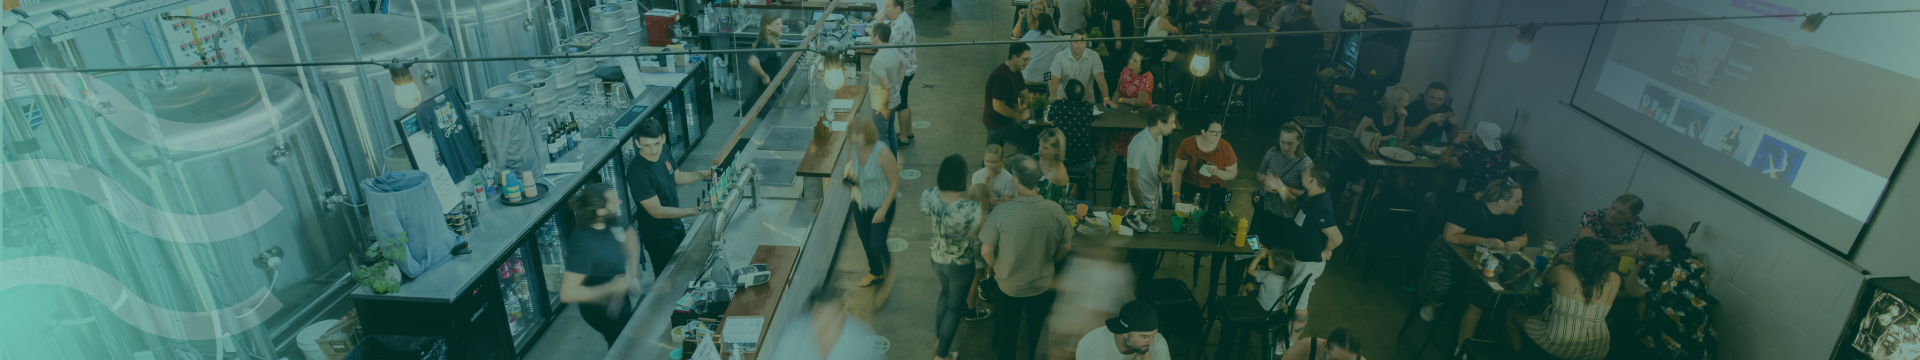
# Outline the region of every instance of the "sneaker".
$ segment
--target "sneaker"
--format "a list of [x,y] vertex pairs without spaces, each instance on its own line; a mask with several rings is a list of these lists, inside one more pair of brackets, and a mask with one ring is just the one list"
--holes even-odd
[[904,149],[908,148],[912,146],[914,142],[911,138],[907,141],[901,142],[898,144],[898,148],[903,149]]
[[985,319],[991,316],[991,310],[987,309],[974,309],[973,313],[965,314],[963,319],[970,321],[975,321]]
[[1426,306],[1423,306],[1418,313],[1422,320],[1427,321],[1434,321],[1434,313],[1435,307],[1430,305]]

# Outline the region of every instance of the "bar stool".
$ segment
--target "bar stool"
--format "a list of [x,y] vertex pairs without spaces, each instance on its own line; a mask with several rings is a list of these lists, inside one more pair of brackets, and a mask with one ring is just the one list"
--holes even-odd
[[[1293,321],[1294,312],[1312,276],[1308,276],[1283,294],[1273,309],[1267,309],[1259,301],[1257,296],[1236,296],[1224,297],[1213,306],[1219,316],[1209,319],[1201,334],[1210,334],[1212,325],[1216,321],[1221,322],[1222,338],[1214,358],[1239,358],[1238,347],[1232,346],[1245,339],[1244,329],[1250,328],[1261,340],[1257,349],[1260,359],[1272,359],[1274,346],[1285,341],[1291,345],[1287,331]],[[1227,350],[1232,353],[1223,355]]]
[[[1404,358],[1418,359],[1429,347],[1441,328],[1445,324],[1458,324],[1460,316],[1464,313],[1465,304],[1457,301],[1449,301],[1435,309],[1435,318],[1428,327],[1424,336],[1417,340],[1419,345],[1418,349],[1410,353],[1412,355],[1403,355]],[[1421,321],[1419,317],[1419,312],[1423,305],[1416,297],[1409,307],[1400,331],[1394,338],[1397,343],[1404,345],[1408,342],[1401,340],[1417,321]],[[1443,353],[1442,358],[1448,357]]]
[[1226,78],[1231,81],[1231,86],[1228,90],[1227,100],[1222,107],[1221,119],[1225,120],[1230,118],[1232,111],[1237,107],[1243,108],[1243,115],[1250,115],[1250,108],[1246,99],[1246,93],[1253,91],[1246,89],[1251,85],[1256,87],[1261,76],[1245,77],[1240,76],[1233,71],[1233,60],[1222,63],[1221,69]]
[[[1368,222],[1388,226],[1372,226],[1379,235],[1370,237],[1369,241],[1374,243],[1367,247],[1371,249],[1367,269],[1363,273],[1362,282],[1367,283],[1371,274],[1380,264],[1401,264],[1419,260],[1421,258],[1407,249],[1407,239],[1417,237],[1408,235],[1410,229],[1418,229],[1419,211],[1411,206],[1390,206],[1386,204],[1378,204],[1374,208],[1385,208]],[[1347,253],[1349,260],[1356,251]],[[1389,226],[1391,230],[1381,229]]]

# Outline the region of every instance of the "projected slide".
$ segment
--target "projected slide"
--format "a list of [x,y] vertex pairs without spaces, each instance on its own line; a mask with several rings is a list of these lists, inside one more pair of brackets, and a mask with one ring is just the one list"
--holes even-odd
[[[1701,175],[1843,253],[1849,251],[1863,224],[1869,221],[1920,120],[1920,46],[1895,45],[1891,34],[1920,34],[1920,16],[1866,15],[1832,18],[1816,33],[1801,31],[1798,18],[1603,25],[1572,103]],[[1833,4],[1814,0],[1666,0],[1614,2],[1607,11],[1606,19],[1740,16],[1901,9],[1914,7],[1906,1],[1851,1]]]

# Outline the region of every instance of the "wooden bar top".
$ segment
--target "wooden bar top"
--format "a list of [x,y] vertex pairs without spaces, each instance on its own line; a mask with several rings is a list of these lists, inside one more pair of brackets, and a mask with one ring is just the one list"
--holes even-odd
[[[771,274],[769,282],[764,285],[749,287],[736,292],[725,314],[726,317],[763,317],[767,320],[759,335],[763,340],[773,317],[778,309],[779,302],[785,292],[800,250],[797,246],[782,246],[760,245],[751,260],[750,264],[765,264]],[[753,360],[763,351],[769,350],[770,344],[761,343],[759,351],[743,354],[744,359]],[[723,348],[723,357],[729,357]]]
[[[833,165],[838,161],[846,141],[847,131],[833,131],[821,132],[817,130],[796,172],[799,177],[831,177]],[[835,92],[834,100],[850,100],[854,102],[852,111],[843,113],[831,113],[832,120],[848,122],[869,118],[871,111],[865,107],[867,87],[863,81],[847,83]]]

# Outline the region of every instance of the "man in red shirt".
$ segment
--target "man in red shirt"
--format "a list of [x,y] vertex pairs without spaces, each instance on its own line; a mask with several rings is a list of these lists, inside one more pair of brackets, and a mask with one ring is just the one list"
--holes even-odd
[[983,124],[988,131],[988,142],[1004,141],[1020,149],[1013,153],[1023,154],[1037,151],[1037,141],[1033,134],[1027,131],[1019,122],[1030,118],[1030,112],[1026,106],[1024,96],[1024,80],[1019,74],[1032,58],[1031,50],[1026,44],[1010,44],[1009,59],[993,70],[987,82],[983,115]]

